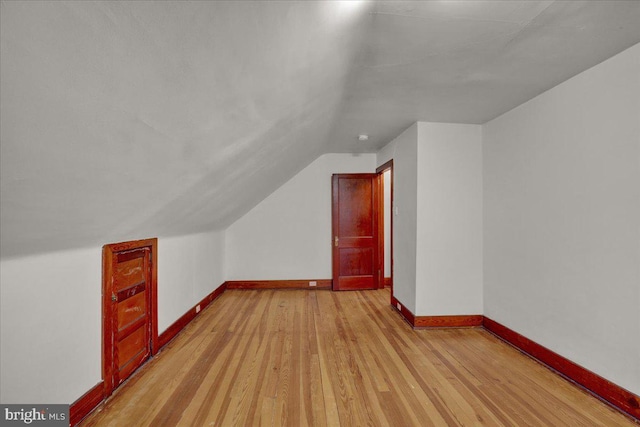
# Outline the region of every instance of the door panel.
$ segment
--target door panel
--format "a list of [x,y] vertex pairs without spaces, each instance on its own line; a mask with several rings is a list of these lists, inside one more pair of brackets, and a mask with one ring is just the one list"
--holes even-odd
[[372,248],[359,248],[356,247],[352,248],[345,248],[341,250],[340,257],[340,277],[365,275],[369,274],[373,269],[372,261],[373,259]]
[[147,315],[146,295],[143,291],[124,301],[123,303],[118,304],[117,308],[118,312],[117,314],[118,320],[117,318],[118,325],[128,325],[145,318]]
[[348,177],[344,176],[338,176],[338,189],[339,219],[338,223],[339,229],[339,236],[346,238],[350,237],[354,238],[369,237],[373,235],[373,215],[372,192],[374,185],[368,177]]
[[140,359],[146,352],[146,347],[145,343],[146,339],[146,334],[144,328],[137,327],[127,331],[127,335],[120,339],[117,344],[118,368],[121,372],[122,368],[129,364],[135,359]]
[[377,234],[378,230],[377,217],[377,174],[339,174],[332,177],[333,204],[332,209],[333,233],[333,290],[341,290],[376,289],[379,283]]

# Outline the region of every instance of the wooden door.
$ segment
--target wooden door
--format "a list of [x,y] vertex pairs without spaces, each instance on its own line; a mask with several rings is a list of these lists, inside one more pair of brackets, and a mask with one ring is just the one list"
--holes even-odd
[[140,245],[146,241],[139,241],[105,246],[103,258],[105,274],[103,295],[104,373],[105,387],[108,394],[125,380],[150,357],[154,348],[153,343],[157,336],[157,330],[154,326],[157,316],[154,312],[154,303],[155,285],[153,265],[153,245]]
[[333,196],[332,205],[333,253],[333,290],[352,290],[375,289],[379,287],[380,275],[378,259],[378,187],[376,174],[338,174],[332,176],[332,192]]

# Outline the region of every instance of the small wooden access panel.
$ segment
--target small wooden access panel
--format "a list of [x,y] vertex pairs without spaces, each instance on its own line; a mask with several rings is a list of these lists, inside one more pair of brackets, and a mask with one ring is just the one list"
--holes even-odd
[[379,287],[381,272],[379,268],[378,255],[378,195],[377,174],[335,174],[332,178],[332,188],[333,198],[332,202],[333,256],[333,290],[352,290],[375,289]]
[[156,271],[157,239],[149,239],[108,245],[103,246],[103,376],[105,387],[105,396],[109,396],[113,390],[125,380],[153,354],[157,351],[157,290]]

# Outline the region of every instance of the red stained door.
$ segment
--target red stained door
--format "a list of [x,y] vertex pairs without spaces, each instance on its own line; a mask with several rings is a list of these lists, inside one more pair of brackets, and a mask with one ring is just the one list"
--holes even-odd
[[337,174],[332,176],[332,190],[333,198],[332,202],[333,256],[333,290],[349,290],[378,289],[380,276],[378,257],[378,226],[377,209],[378,197],[377,174]]
[[153,245],[139,247],[138,242],[131,242],[133,244],[109,245],[105,246],[104,262],[105,278],[103,319],[105,340],[104,368],[105,384],[108,392],[115,388],[125,380],[151,356],[155,321],[152,308],[155,304],[152,298],[154,291],[152,250]]

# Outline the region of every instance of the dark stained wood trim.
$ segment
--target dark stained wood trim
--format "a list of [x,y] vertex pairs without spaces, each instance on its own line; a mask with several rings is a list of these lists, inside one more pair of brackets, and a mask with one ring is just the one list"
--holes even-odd
[[157,287],[158,271],[157,267],[158,263],[158,242],[157,238],[151,239],[151,258],[152,266],[151,264],[152,276],[151,284],[152,298],[152,332],[151,337],[152,341],[151,350],[151,356],[155,355],[159,350],[158,329],[158,294]]
[[395,296],[391,295],[391,303],[392,307],[398,311],[407,323],[412,327],[414,327],[415,321],[415,317],[413,313],[404,306],[404,304],[399,301]]
[[386,287],[391,287],[392,285],[392,281],[391,277],[384,277],[383,280],[383,286]]
[[[269,280],[247,281],[227,281],[225,284],[227,289],[312,289],[322,289],[324,290],[332,288],[332,279],[310,279],[308,280]],[[318,284],[315,286],[309,286],[309,281],[314,281]]]
[[111,322],[107,321],[108,311],[112,309],[111,296],[113,289],[112,277],[113,273],[112,269],[114,257],[119,252],[145,248],[149,248],[151,255],[151,274],[149,290],[149,304],[151,311],[151,357],[158,352],[158,336],[157,287],[157,263],[158,247],[157,238],[146,239],[103,245],[102,268],[102,346],[102,366],[104,397],[110,396],[114,389],[113,378],[113,359],[110,350],[113,346],[114,331]]
[[102,286],[102,366],[103,392],[104,396],[111,395],[113,388],[113,354],[109,349],[113,348],[114,342],[114,338],[113,325],[111,321],[107,321],[107,314],[111,308],[110,296],[112,292],[113,286],[111,279],[113,275],[113,251],[106,247],[103,247],[102,267],[102,277],[103,281]]
[[[181,330],[188,324],[203,310],[213,301],[219,297],[227,288],[226,283],[222,283],[219,287],[209,294],[166,329],[159,337],[159,348],[163,347],[176,337]],[[199,311],[196,307],[200,306]]]
[[542,363],[569,380],[581,386],[591,393],[607,402],[619,410],[640,422],[640,397],[571,361],[495,321],[484,316],[483,323],[484,328],[512,346]]
[[483,325],[483,315],[454,315],[432,316],[416,316],[399,301],[393,296],[391,298],[391,304],[414,329],[441,328],[457,328],[480,327]]
[[[339,266],[338,251],[336,248],[336,240],[339,233],[337,222],[339,214],[339,208],[337,188],[339,180],[338,175],[334,174],[332,177],[332,199],[331,203],[332,209],[332,232],[331,239],[332,269],[332,289],[337,289],[339,286]],[[336,280],[335,285],[333,281]]]
[[100,382],[78,399],[70,405],[70,426],[76,426],[94,410],[105,398],[103,382]]
[[483,323],[483,315],[442,315],[440,316],[416,316],[414,327],[417,328],[449,328],[472,327],[481,327]]
[[392,171],[393,165],[393,159],[391,159],[380,166],[376,168],[376,173],[379,174],[384,172],[388,169],[391,169]]

